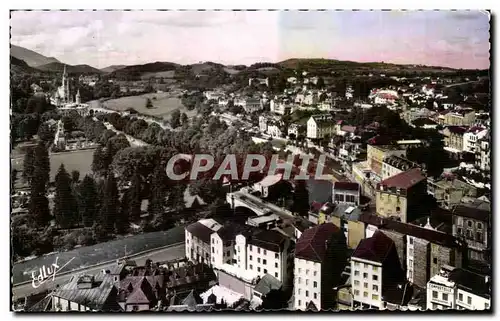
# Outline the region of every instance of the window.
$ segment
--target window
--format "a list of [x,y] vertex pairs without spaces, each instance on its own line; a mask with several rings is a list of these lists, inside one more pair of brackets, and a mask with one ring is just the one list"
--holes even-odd
[[485,303],[485,309],[489,309],[489,304],[487,303]]
[[409,266],[412,267],[413,265],[413,260],[410,259],[409,262]]
[[301,306],[301,300],[298,300],[298,306]]
[[373,266],[372,270],[375,272],[379,271],[378,270],[378,267],[377,266]]
[[476,235],[476,241],[481,242],[483,242],[483,237],[481,236],[483,236],[481,232],[477,232]]
[[237,249],[238,253],[240,250],[240,246],[238,246]]
[[354,266],[359,266],[360,263],[358,262],[354,262]]
[[309,297],[309,292],[307,289],[305,292],[306,297]]
[[307,278],[305,281],[306,286],[307,285],[309,284],[309,280]]
[[378,291],[378,285],[373,285],[372,287],[373,291]]
[[277,253],[275,253],[275,259],[279,259],[279,254]]
[[265,259],[263,259],[263,264],[266,265],[267,264],[267,260]]
[[301,273],[301,268],[298,268],[298,273]]
[[357,271],[354,271],[354,275],[357,276],[359,276],[359,271],[355,270]]
[[306,269],[306,275],[309,275],[309,269]]
[[317,271],[314,271],[313,274],[315,276],[317,276]]
[[364,288],[368,288],[368,284],[366,281],[364,284]]
[[372,278],[374,281],[378,281],[378,275],[373,275]]
[[227,256],[230,256],[231,255],[229,250],[228,252],[227,250]]
[[317,288],[317,282],[315,281],[313,281],[313,287],[316,288]]
[[480,229],[482,229],[482,223],[478,222],[477,224],[477,228]]
[[437,258],[433,258],[433,263],[436,264],[437,264]]
[[462,235],[463,231],[462,232],[462,228],[459,227],[458,230],[458,235]]
[[368,273],[363,273],[363,277],[364,279],[368,278]]
[[301,289],[299,287],[298,292],[299,296],[301,293]]
[[409,240],[409,244],[412,245],[413,245],[413,238],[410,237]]
[[448,294],[447,293],[443,293],[442,295],[442,299],[445,301],[448,301]]
[[354,283],[355,286],[359,286],[360,282],[361,281],[355,280]]
[[432,297],[434,298],[438,298],[438,292],[437,291],[433,291],[432,293]]
[[354,293],[356,296],[359,296],[360,292],[359,290],[355,290]]
[[368,264],[364,263],[364,268],[367,269],[368,268]]
[[[314,299],[317,299],[317,293],[314,293],[313,295]],[[485,305],[487,305],[486,303]],[[486,307],[486,309],[487,309],[487,308]]]
[[212,253],[215,253],[215,250],[213,246],[212,249]]
[[275,272],[275,277],[278,278],[278,272]]
[[470,221],[467,221],[467,223],[468,227],[472,227],[472,221],[468,220]]
[[257,261],[259,264],[260,262],[260,258],[258,256]]
[[259,267],[257,267],[257,271],[260,272],[261,270],[261,268]]
[[215,260],[215,257],[212,257],[212,262],[216,261]]
[[468,296],[467,299],[467,304],[470,305],[472,304],[472,300],[470,296]]
[[133,311],[138,311],[139,310],[139,306],[137,305],[135,305],[131,308],[133,308]]
[[301,277],[299,277],[298,280],[298,284],[301,284]]
[[252,251],[252,245],[249,246],[249,251]]
[[260,253],[260,248],[257,248],[257,253],[261,254]]
[[251,271],[253,268],[253,267],[250,263],[249,268]]
[[250,255],[249,258],[250,262],[252,259],[252,255]]
[[275,268],[278,268],[278,263],[276,261],[275,266]]
[[264,273],[267,273],[267,269],[264,269]]
[[372,300],[378,300],[379,298],[379,296],[375,294],[372,295]]
[[368,292],[364,292],[363,294],[363,298],[364,296],[365,298],[368,297]]
[[263,252],[264,255],[267,255],[267,250],[264,249]]
[[459,301],[463,301],[463,294],[461,293],[459,293],[459,298],[458,299]]

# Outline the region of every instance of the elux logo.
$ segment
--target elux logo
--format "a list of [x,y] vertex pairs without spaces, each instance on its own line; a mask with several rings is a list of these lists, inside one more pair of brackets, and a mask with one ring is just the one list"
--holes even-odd
[[51,266],[47,267],[44,265],[39,269],[39,273],[37,277],[34,270],[32,273],[32,284],[33,288],[38,288],[52,277],[52,281],[54,281],[56,276],[56,273],[60,271],[71,262],[74,258],[74,257],[61,267],[58,266],[58,257],[56,257],[55,263],[51,264]]

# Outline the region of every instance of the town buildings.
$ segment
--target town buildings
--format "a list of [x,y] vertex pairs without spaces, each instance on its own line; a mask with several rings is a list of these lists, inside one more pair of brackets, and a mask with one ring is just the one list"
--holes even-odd
[[452,209],[456,205],[460,203],[463,197],[467,196],[472,197],[476,196],[477,190],[475,187],[452,176],[446,176],[439,178],[427,178],[427,190],[428,194],[433,196],[436,200],[439,205],[440,206],[446,209]]
[[311,116],[307,122],[307,138],[312,139],[323,139],[325,136],[332,137],[334,133],[335,128],[332,116],[328,114],[324,115],[320,114]]
[[491,282],[489,277],[472,272],[465,269],[448,266],[443,266],[439,272],[431,278],[427,285],[427,308],[434,310],[456,309],[457,310],[489,310],[491,307]]
[[211,259],[212,250],[211,245],[211,237],[213,233],[218,231],[222,226],[221,224],[212,219],[206,219],[193,223],[185,228],[186,257],[193,262],[204,262],[207,264],[211,264],[212,260]]
[[403,157],[395,155],[390,155],[383,160],[382,167],[382,179],[384,180],[388,178],[398,174],[404,172],[413,168],[419,168],[418,164],[414,163]]

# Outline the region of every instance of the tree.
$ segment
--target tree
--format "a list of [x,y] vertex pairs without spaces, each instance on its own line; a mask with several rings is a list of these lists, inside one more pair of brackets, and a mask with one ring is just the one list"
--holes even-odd
[[125,234],[129,226],[129,219],[130,203],[129,205],[130,199],[130,190],[128,190],[123,193],[120,204],[120,212],[119,219],[116,221],[115,226],[115,230],[117,234]]
[[55,132],[51,129],[47,123],[42,123],[38,129],[37,136],[38,134],[39,139],[45,142],[51,142],[53,141],[55,136]]
[[93,157],[93,161],[91,167],[93,172],[100,175],[108,170],[109,164],[107,154],[102,148],[100,145],[94,152]]
[[79,187],[79,205],[80,215],[82,219],[83,225],[86,227],[91,227],[94,223],[97,217],[98,207],[96,200],[98,200],[98,193],[96,184],[94,179],[90,176],[86,175],[82,181]]
[[109,172],[106,179],[102,199],[102,203],[99,218],[99,222],[105,232],[109,236],[114,230],[115,221],[118,219],[119,202],[117,184],[114,176],[112,172]]
[[31,184],[31,180],[33,176],[34,168],[34,156],[35,158],[34,149],[32,148],[28,148],[24,157],[23,168],[22,177],[24,181],[29,183],[30,184]]
[[171,187],[168,194],[167,204],[166,202],[167,207],[175,210],[176,211],[180,211],[184,209],[185,207],[184,196],[184,192],[186,188],[186,187],[182,182],[178,182],[178,183]]
[[135,173],[132,178],[130,187],[128,191],[128,220],[135,222],[139,220],[141,214],[142,194],[141,195],[142,189],[142,180],[139,174]]
[[71,173],[71,179],[73,184],[77,184],[79,181],[80,176],[80,172],[76,170],[73,170]]
[[153,106],[151,99],[147,98],[146,102],[146,106],[145,107],[149,109],[154,107]]
[[257,309],[272,310],[279,310],[286,309],[288,306],[288,301],[286,297],[284,292],[280,290],[272,289],[263,298],[261,306]]
[[71,187],[71,177],[65,169],[62,163],[55,178],[55,186],[56,190],[54,200],[54,216],[58,225],[63,228],[70,228],[79,223],[79,219],[77,203]]
[[34,152],[33,171],[30,183],[30,197],[29,212],[32,219],[32,223],[36,224],[37,227],[45,226],[51,219],[50,212],[46,195],[47,186],[50,176],[50,163],[47,149],[41,142],[35,148]]
[[316,83],[317,88],[321,89],[325,87],[324,79],[322,77],[318,77],[317,85]]
[[181,116],[180,120],[182,125],[189,124],[189,120],[187,115],[186,113],[182,113]]
[[159,225],[164,225],[167,220],[165,216],[166,200],[166,185],[167,177],[165,169],[162,165],[158,164],[155,169],[151,186],[151,194],[148,205],[148,211],[155,219],[159,221]]
[[293,194],[293,212],[301,216],[307,216],[309,209],[309,193],[306,182],[303,180],[297,180],[295,186]]
[[180,126],[181,124],[181,114],[179,109],[176,109],[172,112],[171,117],[170,124],[173,129],[174,127],[174,129]]

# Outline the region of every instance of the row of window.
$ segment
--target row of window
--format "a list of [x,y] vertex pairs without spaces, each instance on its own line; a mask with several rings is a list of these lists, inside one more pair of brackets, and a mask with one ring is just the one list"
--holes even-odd
[[[306,275],[309,275],[309,269],[306,269],[305,272]],[[317,276],[317,271],[313,271],[313,276]],[[298,272],[300,275],[301,271],[301,268],[298,268]]]
[[[475,238],[472,230],[467,229],[465,235],[467,239],[469,239],[474,240],[478,242],[483,242],[483,233],[479,232],[476,232]],[[457,230],[459,236],[460,235],[464,235],[463,229],[459,227]]]
[[353,195],[335,194],[334,199],[337,202],[347,202],[354,203],[355,201],[355,196]]
[[[372,294],[372,300],[379,300],[379,295],[375,294]],[[354,293],[357,297],[358,296],[360,295],[360,291],[359,290],[355,290]],[[364,298],[368,298],[368,292],[364,291],[366,292],[363,292],[363,296]]]
[[[379,286],[377,285],[373,285],[372,288],[373,291],[377,291],[379,290]],[[356,280],[355,279],[354,284],[355,286],[359,286],[360,285],[360,281]],[[368,283],[366,282],[364,282],[364,288],[368,289]]]
[[[302,291],[302,289],[300,288],[297,289],[297,294],[300,295],[301,295]],[[305,295],[308,299],[309,295],[309,291],[307,289],[305,292]],[[316,299],[317,299],[317,294],[315,291],[313,294],[313,298]],[[300,299],[299,301],[299,306],[300,304]]]
[[[355,261],[354,264],[355,267],[359,267],[360,266],[360,262]],[[370,268],[368,267],[370,266],[366,263],[363,263],[363,267],[366,269]],[[376,266],[372,266],[372,270],[376,272],[377,270],[378,272],[378,267]]]
[[[374,275],[376,274],[372,275],[372,279],[375,281],[378,281],[378,275]],[[356,270],[354,272],[354,276],[358,276],[360,275],[360,271]],[[366,273],[363,273],[363,277],[364,279],[368,279],[368,273],[364,272]]]
[[[302,284],[302,278],[300,277],[298,277],[298,284]],[[313,281],[313,287],[316,288],[317,288],[317,281]],[[306,286],[309,285],[309,279],[305,279],[305,284]]]
[[[447,301],[448,301],[449,296],[448,293],[442,293],[442,300]],[[432,291],[432,297],[435,299],[439,299],[439,296],[437,291]],[[465,302],[463,299],[463,294],[461,293],[459,293],[458,300],[460,302]],[[472,298],[469,296],[467,296],[467,304],[470,305],[472,304]]]

